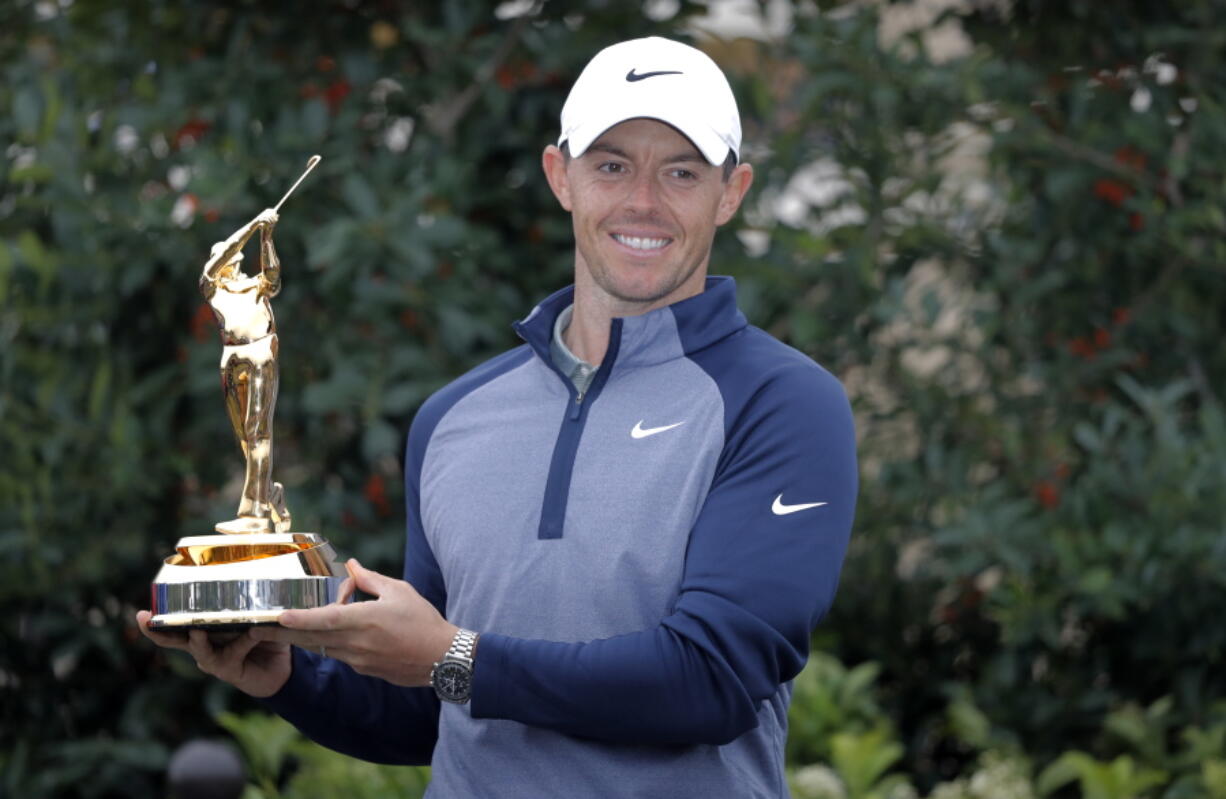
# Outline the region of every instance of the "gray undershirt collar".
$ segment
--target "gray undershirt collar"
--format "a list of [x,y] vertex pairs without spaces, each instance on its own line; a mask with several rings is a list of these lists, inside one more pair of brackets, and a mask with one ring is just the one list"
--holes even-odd
[[569,326],[573,312],[573,304],[564,309],[558,316],[555,322],[551,344],[551,358],[555,367],[571,380],[579,394],[584,394],[590,386],[598,368],[576,357],[564,343],[563,334]]

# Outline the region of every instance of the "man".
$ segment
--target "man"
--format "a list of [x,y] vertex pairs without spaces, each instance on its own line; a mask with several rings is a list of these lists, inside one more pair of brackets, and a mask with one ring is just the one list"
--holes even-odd
[[[280,265],[271,235],[279,215],[268,208],[225,240],[214,244],[198,283],[219,324],[223,346],[220,368],[225,407],[247,466],[237,519],[216,524],[219,533],[255,533],[288,531],[291,522],[281,484],[272,481],[272,421],[278,389],[278,340],[270,301],[281,289]],[[256,229],[260,231],[260,272],[250,277],[241,270],[242,249]]]
[[217,649],[198,631],[187,641],[155,640],[189,650],[203,669],[241,687],[323,744],[368,760],[432,764],[432,796],[784,796],[783,755],[790,681],[804,665],[811,630],[832,601],[854,511],[856,472],[851,414],[840,385],[812,361],[745,323],[731,279],[706,277],[714,231],[735,214],[752,180],[752,168],[739,162],[740,126],[734,98],[722,73],[704,53],[674,42],[653,38],[620,43],[597,54],[578,79],[562,111],[562,138],[542,154],[545,177],[574,224],[575,284],[543,301],[515,328],[526,343],[458,379],[428,400],[412,423],[406,457],[408,525],[404,582],[353,565],[356,583],[378,600],[283,614],[281,628],[262,628]]

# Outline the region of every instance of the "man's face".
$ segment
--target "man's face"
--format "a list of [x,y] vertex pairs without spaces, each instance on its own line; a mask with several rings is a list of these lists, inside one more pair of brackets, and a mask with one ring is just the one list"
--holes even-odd
[[633,119],[619,124],[602,134],[581,157],[566,160],[556,146],[547,148],[542,159],[549,182],[563,207],[571,212],[576,243],[576,287],[601,295],[611,310],[623,313],[640,313],[702,292],[715,229],[733,217],[753,177],[749,165],[738,165],[727,182],[723,180],[722,168],[709,164],[689,140],[669,125],[650,119]]
[[237,255],[218,270],[218,276],[224,280],[234,279],[242,276],[241,268],[243,257],[242,253],[238,253]]

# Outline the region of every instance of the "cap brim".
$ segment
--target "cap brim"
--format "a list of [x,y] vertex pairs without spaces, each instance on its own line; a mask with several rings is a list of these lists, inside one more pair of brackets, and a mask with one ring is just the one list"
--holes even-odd
[[705,121],[690,118],[674,110],[666,112],[659,109],[637,111],[628,116],[616,112],[590,119],[568,133],[564,132],[558,143],[567,143],[570,154],[574,157],[580,157],[595,140],[616,125],[631,119],[652,119],[667,124],[689,140],[709,163],[718,166],[723,165],[732,149]]

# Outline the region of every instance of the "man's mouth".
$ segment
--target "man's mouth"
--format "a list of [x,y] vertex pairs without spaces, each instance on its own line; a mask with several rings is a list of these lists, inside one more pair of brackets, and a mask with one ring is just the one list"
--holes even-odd
[[614,240],[621,244],[636,250],[647,251],[660,249],[671,243],[672,238],[662,238],[633,236],[615,233],[610,234]]

